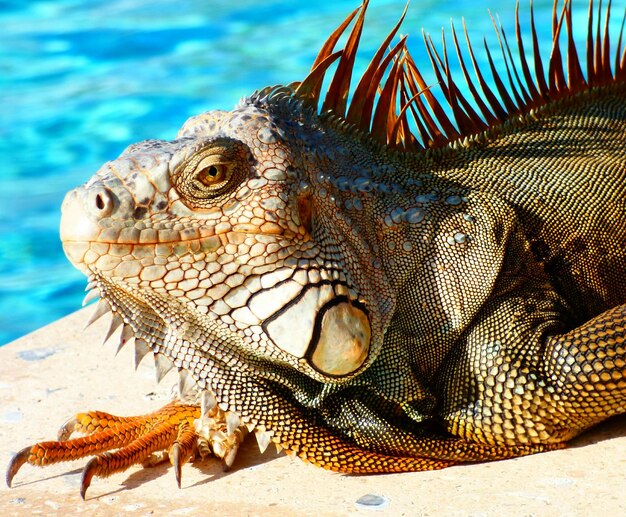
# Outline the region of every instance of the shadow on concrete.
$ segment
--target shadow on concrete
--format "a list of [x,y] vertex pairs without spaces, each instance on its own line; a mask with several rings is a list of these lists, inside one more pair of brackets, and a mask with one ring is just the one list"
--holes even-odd
[[598,424],[574,439],[567,445],[570,447],[584,447],[607,440],[626,436],[626,414],[622,414],[610,418]]
[[[181,489],[204,485],[243,469],[249,469],[274,460],[280,457],[272,443],[263,454],[259,450],[254,436],[248,436],[240,448],[233,467],[228,471],[224,471],[221,461],[213,456],[183,466],[182,471]],[[99,494],[93,498],[109,497],[123,491],[130,490],[163,476],[171,476],[172,489],[177,489],[174,470],[168,460],[155,466],[143,468],[130,474],[122,483],[123,487],[113,491]],[[200,470],[205,478],[191,485],[185,485],[185,470],[194,468]]]

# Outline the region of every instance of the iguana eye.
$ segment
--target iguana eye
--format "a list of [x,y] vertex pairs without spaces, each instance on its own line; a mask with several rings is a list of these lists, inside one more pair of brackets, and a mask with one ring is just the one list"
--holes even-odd
[[210,153],[205,156],[199,156],[187,165],[188,177],[186,190],[188,195],[193,198],[202,199],[210,199],[220,195],[229,189],[230,181],[233,174],[234,164],[226,157],[218,153]]
[[219,163],[217,164],[213,164],[203,168],[197,173],[196,179],[209,188],[217,185],[229,178],[229,164]]
[[185,203],[192,208],[206,208],[214,205],[216,199],[229,194],[247,177],[250,166],[247,157],[246,147],[241,143],[228,139],[219,139],[211,142],[207,145],[198,149],[185,161],[178,167],[174,174],[174,185]]

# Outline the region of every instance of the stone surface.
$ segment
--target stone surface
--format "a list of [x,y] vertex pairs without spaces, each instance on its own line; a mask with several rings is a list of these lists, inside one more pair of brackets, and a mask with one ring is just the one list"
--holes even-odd
[[[505,461],[454,467],[442,471],[370,476],[348,476],[331,473],[275,453],[272,446],[261,456],[253,438],[245,444],[232,472],[223,473],[218,462],[208,461],[183,467],[182,489],[177,489],[173,471],[167,464],[147,469],[136,467],[106,479],[94,479],[84,502],[79,497],[80,472],[84,462],[60,464],[41,469],[25,465],[14,479],[14,488],[0,490],[0,507],[3,515],[61,514],[126,515],[313,515],[317,517],[343,515],[476,515],[549,516],[626,515],[626,415],[610,420],[574,441],[568,449]],[[117,333],[103,348],[100,344],[108,321],[100,321],[83,332],[89,307],[0,349],[0,464],[5,468],[12,454],[35,441],[54,439],[59,426],[76,412],[95,408],[118,414],[139,414],[155,410],[167,400],[176,374],[170,374],[157,386],[152,361],[148,356],[135,373],[132,346],[114,356]]]

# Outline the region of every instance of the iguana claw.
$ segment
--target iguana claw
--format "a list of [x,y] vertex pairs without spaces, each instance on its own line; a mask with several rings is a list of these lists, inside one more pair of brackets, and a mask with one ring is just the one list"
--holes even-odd
[[26,447],[20,451],[13,456],[8,466],[6,476],[6,482],[8,487],[11,488],[12,486],[12,481],[15,475],[23,464],[27,462],[31,452],[32,447]]
[[181,486],[181,473],[182,465],[191,459],[197,449],[197,436],[194,430],[187,422],[183,422],[178,429],[178,437],[170,449],[169,454],[170,461],[174,468],[177,482],[179,489]]

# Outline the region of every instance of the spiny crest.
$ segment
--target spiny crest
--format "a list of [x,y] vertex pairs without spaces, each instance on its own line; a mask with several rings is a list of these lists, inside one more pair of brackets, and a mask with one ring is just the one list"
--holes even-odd
[[[554,2],[552,14],[552,45],[549,60],[544,64],[540,53],[532,1],[530,7],[530,21],[533,67],[529,62],[519,18],[519,1],[516,6],[515,29],[519,63],[515,62],[504,28],[491,16],[505,65],[504,72],[497,70],[486,40],[484,44],[489,71],[497,92],[490,88],[478,63],[464,21],[463,30],[468,54],[476,79],[472,79],[455,28],[451,22],[452,41],[462,74],[474,104],[469,101],[460,90],[449,65],[448,46],[444,36],[440,52],[435,46],[430,36],[423,33],[424,44],[438,83],[429,85],[407,49],[405,36],[389,48],[406,14],[406,8],[399,21],[382,43],[360,79],[348,106],[351,78],[368,4],[366,0],[330,36],[320,51],[309,74],[296,88],[296,94],[316,110],[322,100],[321,113],[330,112],[341,117],[361,130],[369,132],[374,139],[393,148],[409,152],[445,146],[454,141],[478,134],[515,116],[522,115],[556,100],[596,87],[626,81],[626,48],[621,48],[626,11],[623,18],[612,70],[609,34],[610,0],[606,9],[602,26],[602,2],[598,6],[595,26],[593,0],[589,4],[586,58],[586,77],[574,42],[571,1],[566,0],[559,13],[558,0]],[[322,83],[329,68],[338,58],[338,63],[325,98],[321,98]],[[333,52],[338,40],[356,16],[355,21],[343,50]],[[433,86],[440,88],[447,105],[443,106],[432,91]],[[560,39],[564,23],[566,30],[566,47],[562,51]]]

